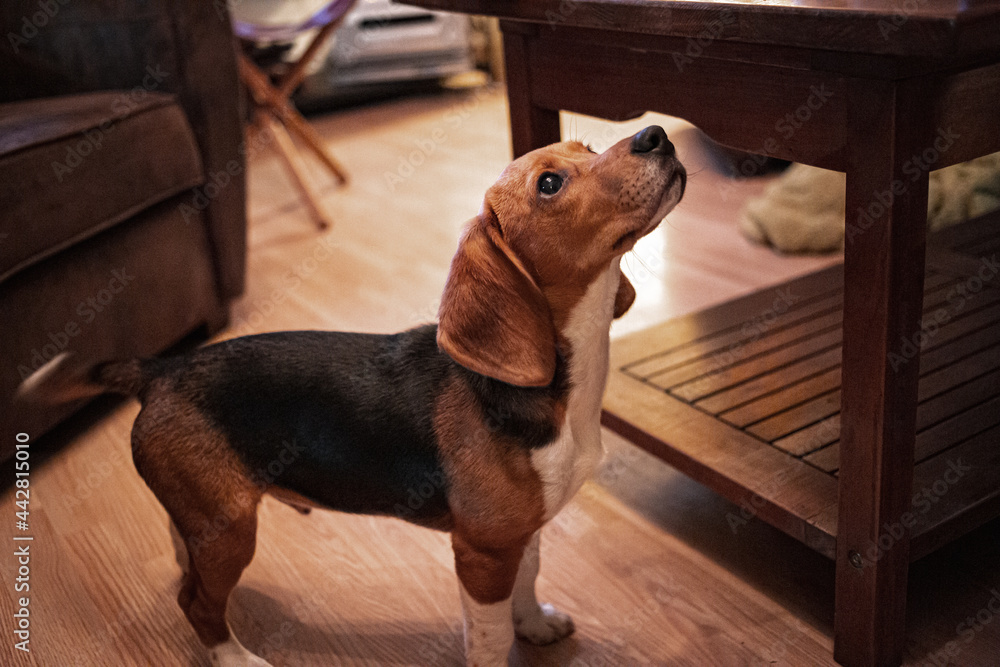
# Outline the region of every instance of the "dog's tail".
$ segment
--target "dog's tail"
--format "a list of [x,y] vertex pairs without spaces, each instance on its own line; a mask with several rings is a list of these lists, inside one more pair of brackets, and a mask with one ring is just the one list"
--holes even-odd
[[140,394],[153,378],[154,374],[149,361],[138,359],[105,362],[94,364],[83,363],[73,352],[63,352],[42,366],[23,381],[16,392],[16,400],[28,403],[57,404],[95,396],[108,392],[136,396]]

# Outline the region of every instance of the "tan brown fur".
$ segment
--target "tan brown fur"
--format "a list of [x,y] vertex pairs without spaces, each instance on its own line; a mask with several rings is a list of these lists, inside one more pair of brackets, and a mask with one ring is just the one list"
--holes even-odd
[[[543,386],[551,381],[556,361],[553,345],[555,330],[545,297],[503,240],[495,223],[487,211],[468,226],[455,256],[441,302],[438,342],[459,363],[482,374],[522,386]],[[512,325],[495,326],[498,321]]]
[[[632,156],[627,142],[621,142],[599,156],[578,142],[567,142],[531,152],[509,166],[486,194],[480,215],[469,224],[455,260],[442,300],[439,342],[452,357],[474,370],[522,386],[543,386],[552,380],[557,344],[566,342],[561,333],[568,324],[570,314],[613,257],[628,251],[639,237],[651,230],[648,217],[660,200],[647,198],[648,161]],[[547,172],[560,173],[572,186],[560,200],[546,201],[536,193],[539,176]],[[622,316],[634,300],[635,290],[622,273],[614,316]],[[490,276],[489,282],[468,280],[469,275]]]
[[479,602],[489,603],[510,597],[524,545],[543,524],[543,504],[540,478],[531,464],[529,451],[512,442],[504,443],[484,419],[468,387],[456,379],[443,392],[435,408],[434,423],[440,438],[443,467],[452,483],[449,495],[453,521],[452,532],[457,574],[468,592]]
[[225,612],[229,595],[254,554],[256,541],[257,507],[262,495],[229,444],[186,399],[161,384],[159,391],[154,387],[132,430],[132,451],[136,469],[164,507],[186,547],[189,561],[177,601],[205,646],[212,647],[229,639],[230,633],[225,621]]

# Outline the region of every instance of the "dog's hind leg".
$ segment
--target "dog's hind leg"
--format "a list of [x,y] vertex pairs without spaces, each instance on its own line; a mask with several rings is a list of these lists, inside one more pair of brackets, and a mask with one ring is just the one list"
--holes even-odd
[[244,466],[227,442],[189,406],[168,399],[145,406],[136,421],[132,436],[133,457],[137,470],[166,510],[176,531],[175,548],[179,563],[187,565],[178,597],[178,603],[217,667],[265,667],[268,663],[250,652],[236,640],[226,620],[227,602],[243,571],[253,558],[256,543],[257,509],[262,493],[249,477]]
[[220,667],[264,667],[269,664],[246,649],[234,636],[226,620],[226,614],[229,598],[245,568],[251,561],[254,554],[257,522],[255,502],[245,513],[229,518],[225,528],[207,535],[191,534],[179,525],[178,531],[184,540],[190,557],[189,569],[184,578],[178,601],[182,609],[209,653],[213,665]]

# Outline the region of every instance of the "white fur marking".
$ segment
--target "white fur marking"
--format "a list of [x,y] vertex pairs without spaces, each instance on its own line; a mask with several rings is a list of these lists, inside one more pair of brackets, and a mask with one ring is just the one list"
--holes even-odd
[[614,304],[620,278],[620,256],[588,288],[584,296],[571,313],[564,335],[569,339],[572,349],[569,372],[571,384],[566,419],[559,436],[553,443],[532,452],[532,464],[542,481],[545,504],[545,521],[550,520],[572,498],[599,463],[603,454],[600,426],[600,413],[609,367],[609,332],[614,313]]
[[465,653],[467,667],[501,667],[507,665],[507,658],[514,640],[514,630],[512,620],[512,605],[511,598],[492,604],[482,604],[475,601],[459,581],[464,618],[464,631]]
[[230,639],[209,649],[210,660],[213,667],[273,667],[270,663],[249,651],[237,640],[230,629]]
[[571,618],[548,604],[540,605],[537,600],[535,590],[535,583],[539,569],[539,541],[540,531],[536,531],[524,552],[518,571],[512,597],[512,609],[515,632],[517,637],[536,645],[545,645],[559,640],[571,634],[575,629]]

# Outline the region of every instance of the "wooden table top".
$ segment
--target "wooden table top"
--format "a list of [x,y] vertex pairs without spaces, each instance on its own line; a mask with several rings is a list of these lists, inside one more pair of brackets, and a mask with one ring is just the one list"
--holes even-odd
[[404,0],[424,8],[491,16],[546,25],[599,29],[634,33],[676,36],[857,53],[925,58],[986,57],[1000,53],[1000,0],[766,0],[728,0],[724,2],[683,0]]

